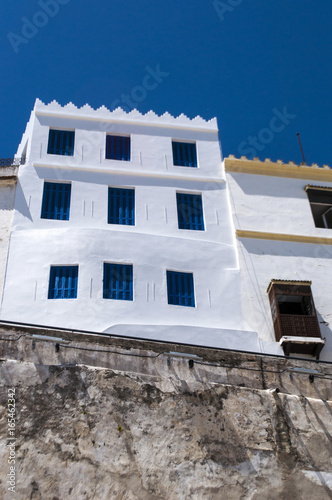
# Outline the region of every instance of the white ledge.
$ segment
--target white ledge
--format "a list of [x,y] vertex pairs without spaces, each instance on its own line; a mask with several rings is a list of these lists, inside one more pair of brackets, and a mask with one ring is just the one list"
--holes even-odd
[[310,337],[290,336],[284,336],[279,341],[280,345],[284,345],[283,344],[288,342],[304,344],[325,344],[326,340],[324,337],[324,339],[316,337]]
[[186,175],[179,173],[172,173],[168,171],[164,172],[157,172],[146,170],[136,170],[133,168],[124,170],[122,169],[111,168],[105,165],[89,166],[83,164],[65,165],[60,163],[32,162],[32,166],[35,168],[43,168],[58,169],[76,171],[86,171],[110,174],[125,176],[170,179],[184,180],[190,182],[194,181],[197,182],[211,183],[217,186],[226,184],[225,178],[221,177],[209,177],[201,175],[199,171],[197,176],[190,175],[190,172]]

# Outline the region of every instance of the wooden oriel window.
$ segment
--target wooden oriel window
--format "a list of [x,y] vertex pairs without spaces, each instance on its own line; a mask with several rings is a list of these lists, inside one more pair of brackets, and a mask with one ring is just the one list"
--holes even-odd
[[313,298],[311,288],[311,282],[271,280],[268,290],[273,323],[276,339],[282,346],[286,355],[291,353],[310,354],[317,357],[325,343],[322,339]]

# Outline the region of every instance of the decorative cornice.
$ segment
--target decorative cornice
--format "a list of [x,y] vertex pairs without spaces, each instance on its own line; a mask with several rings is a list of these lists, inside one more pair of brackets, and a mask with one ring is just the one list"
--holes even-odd
[[225,168],[226,172],[233,172],[249,174],[270,176],[312,180],[332,182],[332,170],[327,164],[320,168],[317,164],[307,165],[297,165],[292,162],[285,164],[280,160],[273,162],[268,158],[263,161],[261,161],[257,158],[250,160],[243,156],[239,159],[232,155],[229,155],[229,157],[225,159]]
[[297,235],[291,234],[271,233],[256,231],[252,231],[236,229],[236,237],[240,238],[259,239],[277,241],[285,241],[299,243],[306,243],[324,245],[332,245],[332,237],[330,238],[311,236]]
[[271,289],[274,284],[285,285],[305,286],[309,286],[310,287],[312,283],[312,281],[292,280],[291,280],[271,279],[271,280],[267,289],[267,293],[269,293]]
[[312,189],[322,191],[326,191],[331,192],[332,190],[332,186],[328,187],[312,185],[307,184],[305,187],[305,191]]
[[36,99],[34,110],[37,115],[56,115],[60,116],[103,121],[110,121],[127,122],[158,126],[166,126],[196,129],[201,129],[209,131],[218,131],[217,120],[215,117],[208,121],[197,115],[193,120],[182,114],[176,118],[167,112],[159,116],[151,110],[145,114],[140,113],[137,109],[127,112],[119,107],[112,111],[103,106],[95,110],[87,104],[80,108],[77,107],[71,102],[62,107],[58,102],[54,100],[48,104],[43,103],[40,99]]

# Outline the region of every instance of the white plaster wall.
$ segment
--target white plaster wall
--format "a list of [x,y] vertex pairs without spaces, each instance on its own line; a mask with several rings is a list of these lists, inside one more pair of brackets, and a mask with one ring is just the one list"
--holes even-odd
[[[64,111],[60,114],[41,112],[37,106],[35,117],[31,119],[31,125],[33,140],[29,150],[29,161],[38,165],[56,166],[57,168],[72,167],[82,167],[88,169],[107,171],[111,170],[125,173],[133,171],[142,173],[181,176],[188,176],[188,167],[173,166],[172,149],[172,140],[195,141],[197,146],[198,168],[191,168],[190,176],[194,178],[219,178],[223,177],[217,126],[204,124],[197,128],[189,121],[181,126],[182,121],[171,126],[168,121],[159,120],[149,121],[143,119],[142,115],[136,118],[123,112],[117,121],[112,114],[105,119],[97,115],[92,119],[79,112],[69,116]],[[50,127],[56,129],[75,130],[75,137],[74,156],[47,155],[48,132]],[[105,160],[106,135],[112,133],[131,136],[131,162]]]
[[[238,242],[241,277],[241,316],[246,319],[246,329],[257,331],[261,342],[261,347],[264,352],[282,354],[282,350],[275,341],[275,337],[267,291],[271,279],[296,280],[305,280],[312,281],[312,290],[321,330],[322,336],[326,338],[326,344],[321,354],[321,360],[332,360],[332,304],[330,298],[332,294],[331,268],[332,248],[328,245],[324,245],[241,238]],[[227,173],[234,224],[236,229],[274,233],[332,237],[332,230],[315,227],[309,203],[304,188],[306,184],[332,186],[331,184],[298,179],[282,178],[249,174]]]
[[[57,231],[57,242],[47,230],[32,230],[13,233],[2,315],[2,319],[97,331],[103,331],[117,324],[158,325],[182,325],[221,329],[240,330],[243,324],[238,314],[240,305],[238,271],[231,271],[221,267],[220,262],[229,263],[227,246],[213,245],[209,242],[194,242],[174,237],[161,237],[144,234],[138,235],[115,231],[108,234],[110,238],[105,238],[105,231],[85,229],[73,232],[68,229]],[[133,263],[134,281],[134,301],[107,300],[102,298],[103,263],[105,262]],[[58,265],[69,264],[79,264],[78,299],[47,300],[50,264]],[[194,273],[196,307],[192,308],[171,305],[167,304],[166,269],[171,269]],[[188,331],[179,341],[186,342]]]
[[[197,128],[191,124],[173,126],[153,123],[121,122],[83,119],[79,117],[55,116],[50,113],[36,115],[31,121],[29,160],[20,170],[6,283],[1,314],[3,320],[98,331],[121,328],[122,334],[130,335],[134,326],[141,337],[166,339],[199,344],[253,350],[259,349],[256,332],[243,331],[244,320],[239,313],[241,305],[237,251],[221,159],[217,128],[200,124]],[[123,301],[102,299],[103,262],[133,263],[134,281],[134,301]],[[44,180],[72,182],[70,221],[45,220],[40,218]],[[107,220],[108,186],[135,187],[136,226],[108,225]],[[47,300],[50,265],[79,265],[78,299]],[[178,230],[176,199],[176,191],[202,194],[205,231]],[[194,278],[196,308],[175,306],[167,304],[166,269],[193,272]],[[49,126],[56,128],[75,129],[75,157],[46,155]],[[105,160],[106,130],[112,133],[131,134],[131,162]],[[196,141],[199,168],[174,167],[172,157],[172,139]]]
[[322,351],[320,359],[332,361],[332,305],[331,301],[332,291],[331,273],[332,263],[332,248],[326,245],[322,245],[250,239],[240,239],[239,244],[241,275],[241,295],[242,299],[241,314],[246,320],[245,329],[257,331],[262,342],[262,348],[263,352],[282,354],[282,350],[276,344],[267,289],[271,279],[294,280],[303,280],[313,281],[311,286],[322,337],[326,339],[326,344]]
[[[32,228],[49,229],[87,227],[104,229],[109,232],[114,230],[122,232],[137,233],[143,232],[170,236],[175,234],[185,239],[219,242],[228,245],[234,245],[228,201],[225,182],[221,180],[212,181],[172,176],[161,178],[157,176],[147,175],[115,173],[110,170],[101,172],[81,169],[58,169],[54,167],[34,167],[30,165],[23,165],[20,170],[15,217],[12,225],[15,230]],[[70,214],[70,221],[64,221],[40,219],[44,181],[59,182],[70,182],[72,186]],[[108,186],[130,187],[135,189],[136,219],[135,226],[115,226],[107,224],[108,192]],[[176,196],[176,192],[198,193],[202,196],[205,231],[178,230]],[[230,254],[235,258],[235,248]],[[230,267],[236,266],[235,260]]]
[[2,297],[2,290],[4,281],[7,257],[10,232],[10,227],[13,215],[15,192],[16,182],[13,180],[0,179],[0,302]]
[[[21,172],[17,197],[6,289],[2,311],[2,318],[9,320],[17,317],[18,311],[13,302],[14,296],[20,303],[20,321],[43,324],[45,315],[53,315],[52,320],[48,317],[46,323],[55,326],[66,326],[100,331],[119,323],[141,323],[197,325],[218,328],[241,329],[242,321],[237,314],[239,303],[239,274],[224,182],[220,183],[210,192],[201,182],[193,184],[171,180],[167,185],[153,179],[130,177],[130,182],[124,177],[112,176],[112,185],[134,186],[136,201],[136,226],[107,225],[107,194],[109,175],[93,173],[87,183],[84,172],[71,172],[63,178],[72,180],[71,212],[69,221],[60,221],[40,219],[43,180],[33,167],[25,166]],[[106,300],[102,298],[102,262],[125,262],[134,264],[134,302]],[[186,184],[197,189],[188,191],[202,193],[205,231],[179,230],[177,224],[176,191],[179,186],[181,192]],[[47,300],[49,265],[79,264],[79,294],[77,300]],[[195,309],[167,305],[166,278],[166,269],[194,272],[196,304]],[[53,180],[54,176],[47,175],[46,180]],[[44,169],[48,175],[53,169]],[[63,316],[64,309],[68,315]]]
[[[86,127],[86,123],[72,120],[61,121],[62,128],[70,130],[75,129],[75,143],[73,156],[47,155],[47,145],[49,126],[54,121],[48,120],[36,119],[34,130],[36,137],[34,141],[33,161],[38,165],[53,165],[59,168],[68,167],[83,167],[89,169],[105,171],[113,170],[125,173],[133,171],[146,174],[155,173],[178,176],[188,176],[187,167],[174,166],[172,154],[172,139],[196,141],[198,161],[198,168],[192,168],[191,177],[196,178],[213,178],[221,176],[222,168],[218,142],[216,133],[197,132],[189,130],[178,131],[170,128],[157,130],[160,135],[156,136],[155,127],[140,126],[133,124],[119,124],[108,133],[127,135],[131,137],[131,162],[105,159],[106,132],[98,131],[98,124],[94,124],[93,130],[81,129],[77,127]],[[67,123],[67,127],[63,126]]]
[[314,222],[308,198],[304,189],[307,184],[321,186],[332,187],[332,183],[318,181],[238,173],[227,173],[227,179],[230,189],[235,225],[237,229],[275,233],[330,237],[332,236],[332,230],[323,228],[316,228]]

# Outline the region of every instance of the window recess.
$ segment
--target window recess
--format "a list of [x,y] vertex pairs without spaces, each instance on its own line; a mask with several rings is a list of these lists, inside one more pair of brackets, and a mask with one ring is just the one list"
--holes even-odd
[[129,264],[104,263],[103,299],[123,300],[132,301],[133,299],[133,266]]
[[49,131],[48,148],[47,153],[50,154],[70,156],[73,156],[74,152],[74,141],[75,135],[74,131],[58,130],[50,129]]
[[332,189],[307,185],[305,189],[307,194],[311,209],[314,221],[316,227],[325,228],[332,228]]
[[192,167],[197,168],[197,164],[196,143],[188,143],[184,142],[172,141],[173,160],[173,164],[176,166]]
[[177,203],[178,221],[178,225],[179,229],[194,230],[204,230],[203,210],[202,203],[202,196],[199,194],[176,193]]
[[131,225],[135,225],[135,190],[130,188],[131,189],[109,187],[108,192],[108,224]]
[[299,281],[293,281],[271,280],[268,291],[274,329],[276,338],[279,342],[287,356],[292,353],[305,354],[309,354],[318,358],[321,351],[325,343],[325,339],[322,339],[313,299],[311,288],[311,282]]
[[168,304],[191,307],[195,307],[194,284],[193,277],[192,273],[179,272],[171,271],[167,270],[167,282],[168,300]]
[[60,183],[44,182],[44,186],[42,203],[41,216],[42,219],[69,220],[70,209],[71,189],[71,184],[67,183]]
[[121,136],[107,135],[106,138],[106,159],[110,159],[124,161],[130,161],[130,137]]
[[78,266],[51,266],[50,273],[49,284],[48,299],[77,299],[78,270]]

